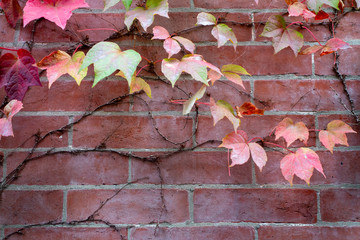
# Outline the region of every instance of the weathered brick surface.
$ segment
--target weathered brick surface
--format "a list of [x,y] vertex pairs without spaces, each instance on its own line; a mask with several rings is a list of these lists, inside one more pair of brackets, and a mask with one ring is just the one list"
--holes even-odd
[[152,239],[161,240],[166,240],[170,239],[175,240],[184,240],[201,239],[216,240],[220,239],[225,240],[235,239],[241,236],[241,239],[248,240],[254,239],[254,231],[249,227],[186,227],[182,228],[160,228],[155,231],[155,228],[138,228],[131,230],[131,238],[138,240],[148,240]]
[[[152,222],[163,221],[171,223],[184,222],[189,219],[188,204],[188,197],[186,191],[176,190],[165,190],[162,192],[159,190],[149,190],[145,189],[133,190],[126,190],[124,189],[115,197],[104,206],[98,213],[98,217],[102,219],[107,220],[113,223],[148,223]],[[68,213],[67,211],[68,220],[76,220],[85,219],[97,209],[102,201],[114,195],[115,191],[107,190],[75,190],[68,193]],[[166,209],[164,209],[161,193],[164,197],[164,204],[166,204]]]
[[261,189],[223,189],[219,190],[211,189],[199,189],[194,191],[194,221],[198,222],[284,222],[309,223],[315,223],[317,220],[316,213],[317,209],[316,204],[316,193],[312,190],[299,190]]

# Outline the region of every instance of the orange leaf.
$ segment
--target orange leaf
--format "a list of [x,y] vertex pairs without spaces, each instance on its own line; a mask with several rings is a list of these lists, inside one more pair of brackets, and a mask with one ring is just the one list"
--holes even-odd
[[250,115],[254,114],[263,115],[265,110],[259,109],[254,105],[250,102],[245,102],[241,107],[235,106],[237,115],[238,117],[242,117],[242,115]]

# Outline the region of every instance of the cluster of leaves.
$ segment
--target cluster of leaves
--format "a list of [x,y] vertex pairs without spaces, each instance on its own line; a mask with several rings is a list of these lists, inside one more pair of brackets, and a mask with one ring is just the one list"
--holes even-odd
[[[143,58],[151,64],[156,64],[151,62],[132,49],[122,51],[116,43],[110,42],[99,42],[89,49],[87,53],[76,51],[71,56],[65,52],[60,50],[54,51],[37,63],[28,51],[23,49],[16,50],[17,56],[8,52],[0,57],[0,87],[4,86],[8,97],[11,101],[4,109],[5,118],[1,119],[0,130],[0,136],[13,136],[12,130],[11,119],[22,107],[21,103],[29,86],[41,86],[38,72],[38,68],[46,70],[50,87],[61,75],[68,74],[80,85],[82,80],[87,74],[87,69],[92,64],[94,68],[94,86],[100,81],[114,73],[118,76],[126,79],[131,93],[143,90],[151,99],[151,89],[148,83],[138,75],[147,65],[138,67]],[[183,102],[183,114],[189,114],[196,101],[204,96],[207,88],[215,84],[218,79],[225,78],[245,89],[240,75],[250,75],[241,65],[227,64],[219,68],[206,61],[202,55],[196,54],[196,46],[191,40],[174,34],[172,35],[164,28],[160,26],[154,26],[152,40],[157,39],[163,41],[164,50],[168,53],[168,57],[161,60],[161,70],[163,74],[174,86],[183,72],[187,73],[195,80],[203,83],[202,87],[189,99]],[[257,166],[262,170],[267,161],[266,152],[260,144],[248,139],[246,132],[238,129],[241,123],[240,118],[253,114],[263,115],[264,111],[255,107],[252,103],[247,102],[234,108],[224,100],[215,101],[210,97],[210,102],[205,104],[209,106],[215,124],[225,117],[233,124],[234,131],[226,136],[220,146],[231,149],[232,166],[247,162],[251,156]],[[64,29],[67,21],[71,16],[73,10],[89,6],[84,0],[28,0],[23,10],[17,0],[2,0],[1,5],[11,26],[15,26],[18,19],[22,16],[24,27],[33,20],[43,17]],[[262,36],[272,38],[275,53],[289,46],[295,53],[310,54],[320,50],[322,55],[350,47],[346,42],[336,38],[330,39],[325,45],[313,46],[301,51],[304,43],[302,34],[290,27],[296,24],[303,24],[299,21],[287,24],[282,16],[276,15],[270,17],[265,26]],[[316,153],[309,148],[300,148],[295,152],[283,147],[291,152],[281,160],[281,169],[284,176],[291,184],[294,174],[309,183],[314,168],[323,174],[322,166]],[[168,0],[149,0],[131,10],[132,0],[122,0],[126,10],[124,22],[129,31],[135,19],[139,21],[145,32],[152,24],[156,15],[168,18]],[[326,4],[336,9],[342,9],[342,0],[310,0],[306,1],[286,0],[289,6],[289,16],[301,16],[307,21],[313,18],[317,20],[330,19],[329,15],[320,9]],[[236,51],[237,39],[232,29],[225,24],[221,23],[211,14],[203,12],[198,14],[195,25],[214,26],[210,33],[216,38],[219,48],[223,46],[230,40]],[[345,133],[354,132],[349,126],[338,120],[329,123],[327,130],[320,131],[319,137],[324,146],[332,152],[335,144],[348,145]],[[286,140],[288,148],[297,138],[306,144],[310,132],[303,123],[293,124],[292,119],[286,118],[277,126],[275,131],[276,139],[282,137]],[[117,4],[120,0],[104,0],[104,11]],[[189,52],[179,59],[172,57],[183,49]]]

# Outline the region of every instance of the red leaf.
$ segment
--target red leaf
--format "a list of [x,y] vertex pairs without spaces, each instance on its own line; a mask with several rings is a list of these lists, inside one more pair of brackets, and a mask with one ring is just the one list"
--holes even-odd
[[36,66],[34,66],[35,60],[27,50],[21,49],[17,51],[18,57],[10,53],[4,54],[0,59],[0,87],[5,86],[6,93],[10,100],[15,99],[22,101],[29,86],[42,86],[39,77],[38,70]]
[[298,139],[302,141],[306,144],[309,136],[309,132],[307,128],[304,123],[300,122],[294,124],[291,118],[284,118],[276,127],[275,132],[276,140],[280,138],[280,137],[284,137],[287,143],[287,147],[296,140]]
[[259,144],[255,143],[249,143],[247,138],[247,134],[241,130],[236,131],[238,132],[233,132],[229,134],[223,138],[222,143],[219,147],[224,147],[230,149],[232,149],[231,156],[232,163],[230,167],[243,164],[247,162],[250,157],[250,153],[253,160],[262,172],[262,169],[265,165],[267,161],[267,156],[265,151]]
[[235,106],[238,117],[242,117],[242,115],[250,115],[254,114],[263,115],[265,110],[259,109],[254,105],[250,102],[245,102],[241,107]]
[[65,29],[66,24],[67,20],[71,17],[72,11],[78,8],[85,7],[90,7],[84,0],[28,0],[25,7],[24,6],[23,25],[24,27],[31,21],[42,17],[54,23],[63,29]]
[[319,134],[319,138],[322,144],[332,153],[333,153],[333,149],[335,145],[335,144],[339,144],[347,146],[349,146],[347,140],[346,133],[356,133],[351,127],[342,121],[340,120],[334,120],[327,124],[327,130],[321,130]]
[[349,44],[338,38],[333,38],[329,40],[328,40],[326,44],[321,52],[320,56],[326,55],[336,51],[340,49],[344,49],[351,48],[351,46]]
[[5,118],[0,119],[0,138],[1,140],[1,136],[15,136],[13,135],[12,122],[12,117],[17,113],[23,108],[23,105],[21,101],[16,100],[12,100],[5,106],[4,110]]
[[6,18],[11,27],[15,28],[16,24],[18,19],[22,16],[23,12],[18,2],[18,0],[2,0],[0,3],[0,7],[4,10]]
[[320,20],[327,19],[329,18],[329,14],[328,14],[322,10],[321,10],[316,14],[315,19],[316,20]]
[[281,170],[284,177],[292,186],[294,174],[303,180],[308,184],[310,184],[310,179],[313,173],[313,169],[316,169],[326,177],[324,173],[323,174],[323,169],[321,163],[317,154],[312,150],[308,148],[299,148],[296,153],[292,153],[287,155],[281,160],[280,165]]

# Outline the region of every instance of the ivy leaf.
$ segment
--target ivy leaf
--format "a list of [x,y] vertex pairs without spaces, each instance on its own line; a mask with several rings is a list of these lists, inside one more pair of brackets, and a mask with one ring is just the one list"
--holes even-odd
[[22,9],[18,2],[18,0],[3,0],[0,2],[0,6],[3,10],[6,18],[11,27],[15,28],[17,21],[22,15],[23,13]]
[[287,47],[291,47],[296,57],[304,43],[303,35],[297,31],[287,27],[286,23],[284,19],[281,15],[274,15],[269,18],[267,22],[261,35],[259,36],[268,37],[272,37],[273,46],[276,54],[281,50]]
[[151,40],[156,39],[164,40],[171,37],[168,31],[163,27],[159,26],[155,26],[153,29],[153,35],[154,35]]
[[162,64],[161,68],[163,73],[168,80],[172,83],[172,87],[180,76],[183,71],[189,74],[196,80],[202,82],[208,86],[207,73],[207,67],[221,74],[220,70],[215,66],[205,61],[201,55],[193,54],[188,54],[183,57],[180,61],[174,58],[167,58],[162,60]]
[[128,10],[129,12],[130,7],[132,3],[132,0],[122,0],[124,6],[127,12]]
[[132,79],[130,86],[130,94],[143,90],[147,95],[150,98],[152,98],[151,93],[151,89],[149,84],[143,79],[139,77],[135,77],[135,75]]
[[237,165],[245,164],[249,159],[251,153],[251,156],[256,165],[259,167],[260,171],[262,171],[262,169],[265,165],[267,161],[267,156],[265,151],[259,144],[255,143],[249,143],[247,135],[244,131],[238,130],[237,132],[233,132],[227,135],[222,139],[222,144],[218,147],[224,147],[230,149],[232,149],[231,156],[232,163],[230,167]]
[[[120,0],[104,0],[104,10],[102,11],[105,11],[109,9],[111,7],[117,4]],[[126,11],[128,11],[129,10],[132,3],[132,0],[122,0],[123,4],[125,7]]]
[[301,16],[307,21],[310,19],[315,17],[316,16],[313,12],[309,11],[306,5],[302,3],[298,2],[296,2],[292,4],[288,7],[289,16]]
[[305,49],[300,52],[301,55],[306,55],[314,53],[323,48],[323,46],[317,45],[313,46],[312,46]]
[[116,43],[108,42],[99,42],[90,49],[86,55],[80,68],[79,71],[81,71],[86,68],[91,64],[94,64],[94,68],[95,76],[93,87],[101,80],[106,77],[110,75],[117,70],[121,70],[124,74],[130,86],[132,77],[137,67],[141,60],[141,55],[135,51],[130,49],[131,50],[121,51],[120,47]]
[[34,64],[36,63],[35,59],[32,56],[27,50],[23,49],[19,49],[17,52],[18,57],[10,53],[3,54],[0,59],[0,87],[5,86],[5,90],[10,100],[15,99],[22,101],[29,86],[42,86],[39,78],[38,69]]
[[15,136],[13,135],[12,122],[12,117],[17,113],[23,108],[23,105],[21,101],[16,100],[12,100],[5,106],[4,110],[5,118],[1,118],[0,121],[0,138],[1,140],[1,136]]
[[208,76],[209,80],[212,82],[212,86],[215,82],[216,81],[220,79],[222,75],[219,73],[211,69],[208,71]]
[[287,147],[296,140],[298,139],[302,141],[306,144],[309,136],[309,131],[308,129],[303,122],[299,122],[295,124],[294,124],[292,119],[288,117],[284,119],[276,126],[275,131],[276,140],[282,137],[286,140],[287,144]]
[[212,30],[211,32],[213,36],[217,39],[218,43],[218,48],[225,45],[227,41],[229,41],[233,44],[235,51],[236,49],[237,43],[237,39],[232,29],[225,24],[217,24]]
[[332,153],[333,153],[333,149],[335,145],[335,144],[339,144],[343,145],[348,146],[347,138],[346,133],[356,133],[351,127],[342,121],[340,120],[334,120],[327,124],[327,130],[321,130],[319,134],[319,138],[321,143]]
[[206,85],[204,84],[193,96],[184,103],[183,108],[183,115],[189,114],[192,108],[196,101],[202,98],[206,90]]
[[216,17],[211,14],[203,12],[202,12],[200,13],[199,13],[197,17],[197,21],[196,25],[205,25],[203,26],[210,25],[216,25],[217,23]]
[[45,57],[39,62],[37,63],[37,67],[47,70],[47,77],[49,81],[49,89],[53,83],[61,76],[65,74],[68,74],[73,77],[76,81],[79,86],[81,81],[87,74],[87,68],[80,71],[79,70],[85,56],[84,52],[80,51],[75,53],[72,57],[64,51],[57,50]]
[[238,107],[238,106],[235,107],[236,111],[238,117],[242,117],[242,115],[251,115],[255,114],[260,115],[264,115],[264,110],[260,109],[259,109],[254,105],[250,102],[245,102],[242,106]]
[[210,98],[210,109],[212,116],[214,120],[214,125],[215,127],[216,123],[225,117],[229,119],[229,120],[233,125],[235,131],[236,133],[237,129],[240,125],[240,119],[238,118],[234,115],[234,111],[231,105],[227,102],[223,100],[219,100],[215,103],[214,99],[212,98]]
[[308,184],[310,184],[310,179],[313,173],[314,168],[324,175],[326,177],[324,173],[323,174],[323,169],[318,155],[312,150],[308,148],[299,148],[296,153],[292,153],[287,155],[281,160],[280,165],[281,170],[284,177],[292,186],[294,174],[303,180]]
[[171,58],[171,56],[180,52],[181,48],[178,42],[175,40],[171,38],[166,38],[168,39],[165,39],[163,46],[166,51],[168,54],[168,58]]
[[171,37],[180,43],[184,48],[193,54],[194,54],[195,48],[195,44],[190,40],[186,38],[178,36],[173,36],[175,37]]
[[242,66],[233,64],[230,64],[222,66],[221,71],[227,79],[239,85],[245,89],[245,86],[244,86],[240,75],[238,74],[246,75],[250,75]]
[[145,8],[143,7],[137,7],[134,9],[125,13],[125,20],[124,22],[128,29],[129,30],[134,20],[137,19],[139,20],[141,25],[145,31],[152,24],[154,20],[154,15],[157,14],[161,16],[169,18],[168,13],[168,1],[166,0],[147,0],[146,3]]
[[329,5],[330,6],[338,10],[339,10],[339,7],[338,7],[340,0],[307,0],[307,4],[309,9],[313,11],[315,11],[315,13],[318,13],[323,4]]
[[349,44],[338,38],[333,38],[329,40],[328,40],[326,44],[320,54],[320,56],[326,55],[336,51],[340,49],[344,49],[351,48],[351,47]]
[[85,7],[90,7],[84,0],[69,0],[65,1],[61,0],[28,0],[24,8],[23,21],[24,28],[30,21],[43,17],[48,20],[54,23],[63,29],[65,29],[66,24],[67,20],[71,17],[72,11],[78,8]]

